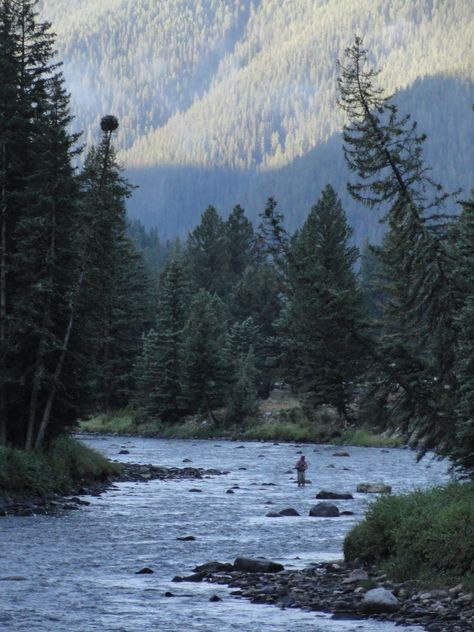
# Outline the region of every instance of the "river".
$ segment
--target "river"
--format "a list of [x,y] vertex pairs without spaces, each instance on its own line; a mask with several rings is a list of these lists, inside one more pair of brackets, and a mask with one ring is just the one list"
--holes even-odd
[[[421,631],[421,627],[402,627],[376,621],[335,621],[328,615],[254,604],[232,597],[228,588],[204,583],[172,583],[173,576],[190,574],[195,565],[214,560],[231,563],[236,556],[263,556],[282,563],[287,568],[301,568],[313,562],[341,558],[343,536],[361,517],[374,497],[356,493],[357,483],[381,481],[392,485],[394,494],[432,486],[449,481],[447,462],[426,458],[417,464],[415,453],[404,449],[344,448],[350,457],[332,456],[339,448],[327,446],[218,441],[190,441],[108,437],[80,437],[84,442],[116,460],[167,466],[216,468],[229,473],[198,480],[151,481],[144,483],[120,483],[101,497],[85,497],[92,504],[60,516],[12,517],[0,518],[0,587],[1,593],[0,630],[7,632],[178,632],[190,630],[205,632],[368,632]],[[336,518],[309,518],[308,513],[320,489],[351,492],[355,500],[335,501],[341,510],[352,510],[355,515]],[[307,488],[297,488],[291,468],[302,450],[309,463]],[[265,518],[265,513],[290,507],[299,510],[301,517]],[[155,574],[139,575],[135,572],[148,565]],[[196,541],[176,541],[177,536],[195,535]],[[218,603],[208,601],[214,593],[223,599]],[[120,449],[128,449],[129,455],[119,455]],[[169,590],[175,597],[165,597]]]

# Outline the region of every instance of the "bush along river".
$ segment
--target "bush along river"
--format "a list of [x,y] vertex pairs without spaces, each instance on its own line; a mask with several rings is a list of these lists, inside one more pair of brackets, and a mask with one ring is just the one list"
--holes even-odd
[[[132,480],[116,483],[100,496],[82,496],[83,505],[67,505],[76,509],[52,515],[7,516],[0,519],[1,592],[0,631],[137,632],[144,631],[267,632],[348,632],[357,631],[380,632],[432,630],[432,619],[413,615],[413,608],[397,618],[405,623],[371,618],[358,619],[351,611],[350,600],[360,570],[331,563],[342,558],[342,540],[349,529],[361,519],[375,495],[356,491],[360,483],[385,483],[397,494],[448,482],[448,462],[426,458],[419,463],[409,450],[246,442],[168,440],[112,437],[82,437],[83,441],[111,458],[128,463],[170,468],[201,469],[197,476],[155,476],[150,468],[133,468]],[[246,559],[265,558],[285,567],[278,573],[246,573]],[[309,463],[306,486],[298,489],[293,467],[302,452]],[[312,517],[309,510],[322,501],[337,506],[339,516]],[[345,493],[353,498],[320,500],[315,497],[322,490]],[[440,630],[467,629],[446,618]],[[199,568],[210,561],[232,564],[239,558],[235,566]],[[320,588],[314,588],[323,576]]]

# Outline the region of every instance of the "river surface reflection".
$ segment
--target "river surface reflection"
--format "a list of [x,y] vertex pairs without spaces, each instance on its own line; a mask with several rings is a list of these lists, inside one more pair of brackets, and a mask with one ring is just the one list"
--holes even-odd
[[[373,497],[355,493],[358,482],[384,482],[391,485],[395,494],[448,482],[448,463],[427,458],[417,464],[415,453],[403,449],[345,448],[350,457],[332,456],[337,449],[331,446],[215,441],[190,441],[109,437],[81,437],[82,441],[116,460],[179,467],[190,466],[226,470],[228,474],[199,480],[153,481],[145,483],[121,483],[99,498],[87,497],[91,505],[58,517],[2,517],[0,524],[1,593],[0,630],[7,632],[93,632],[180,632],[188,629],[205,632],[350,632],[354,631],[385,632],[422,630],[418,627],[402,627],[374,621],[334,621],[327,615],[253,604],[231,597],[226,586],[170,582],[175,575],[187,575],[195,565],[214,560],[231,563],[236,556],[263,556],[282,563],[288,568],[300,568],[313,562],[341,558],[344,534],[362,517]],[[335,501],[341,510],[352,510],[355,515],[327,519],[309,518],[308,513],[320,489],[351,492],[355,500]],[[308,487],[298,489],[291,469],[302,450],[309,462]],[[273,519],[264,516],[270,510],[279,510],[290,507],[297,509],[301,517]],[[144,565],[156,571],[150,575],[135,575]],[[176,541],[177,536],[194,535],[196,541]],[[223,598],[219,603],[208,602],[213,593]],[[189,493],[191,488],[201,489],[201,493]],[[118,455],[124,447],[130,454]],[[176,596],[164,597],[168,590]]]

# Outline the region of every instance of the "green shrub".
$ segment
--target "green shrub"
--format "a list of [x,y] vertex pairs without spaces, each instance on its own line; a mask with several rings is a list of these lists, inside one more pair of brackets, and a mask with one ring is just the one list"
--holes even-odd
[[26,451],[10,448],[0,448],[0,493],[18,495],[45,495],[51,493],[68,493],[77,483],[104,480],[109,474],[118,472],[121,466],[110,462],[98,452],[71,438],[59,438],[47,450],[35,451]]
[[403,496],[384,497],[375,502],[368,511],[363,522],[356,526],[347,536],[344,543],[344,552],[346,559],[351,560],[357,557],[384,564],[386,568],[395,579],[400,580],[439,576],[452,577],[466,576],[474,571],[474,484],[453,484],[427,491],[419,491]]

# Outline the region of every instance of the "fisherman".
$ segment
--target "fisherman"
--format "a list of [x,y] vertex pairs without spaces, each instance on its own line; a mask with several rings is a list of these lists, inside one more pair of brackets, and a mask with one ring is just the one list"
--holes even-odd
[[306,460],[304,455],[301,455],[294,468],[297,470],[297,479],[298,487],[305,487],[305,472],[308,468],[308,464]]

